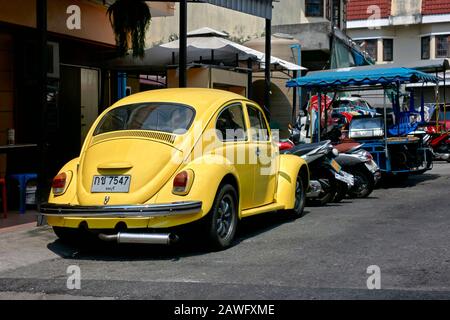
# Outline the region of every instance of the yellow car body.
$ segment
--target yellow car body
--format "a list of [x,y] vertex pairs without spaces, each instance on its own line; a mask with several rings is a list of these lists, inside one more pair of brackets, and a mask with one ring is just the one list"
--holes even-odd
[[[309,181],[308,166],[302,158],[291,155],[280,155],[278,148],[271,135],[267,120],[261,108],[255,103],[239,95],[222,90],[186,88],[182,89],[166,89],[143,92],[126,97],[104,111],[93,124],[84,142],[79,157],[69,162],[58,173],[64,173],[64,184],[58,189],[52,188],[47,205],[41,206],[50,226],[62,228],[79,228],[82,224],[89,229],[114,230],[120,223],[128,229],[148,229],[169,228],[186,224],[202,219],[211,211],[220,187],[226,182],[235,189],[238,200],[238,219],[264,212],[293,209],[295,205],[296,185],[297,176],[301,177],[303,187],[307,188]],[[157,124],[164,130],[148,130],[138,117],[146,114],[151,127],[159,122],[163,123],[165,113],[160,104],[172,109],[186,107],[183,112],[191,115],[190,121],[183,132],[169,132],[174,128],[164,129],[166,124]],[[218,135],[216,131],[236,125],[234,116],[238,117],[242,111],[243,136],[228,140]],[[184,188],[181,192],[175,192],[174,179],[181,172],[188,172],[181,176]],[[257,135],[258,117],[268,131],[268,136]],[[129,189],[113,192],[115,182]],[[237,161],[238,155],[246,155],[247,159]],[[132,124],[124,123],[133,116]],[[150,115],[160,109],[158,116]],[[270,168],[267,173],[261,174],[262,170]],[[141,108],[136,114],[133,107]],[[115,126],[122,126],[120,130],[114,130]],[[264,161],[260,160],[261,154],[265,157]],[[253,154],[255,160],[249,161]]]

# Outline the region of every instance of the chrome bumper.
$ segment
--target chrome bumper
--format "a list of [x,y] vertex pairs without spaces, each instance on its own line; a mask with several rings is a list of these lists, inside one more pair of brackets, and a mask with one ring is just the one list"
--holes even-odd
[[108,218],[149,217],[166,216],[183,215],[194,214],[201,211],[202,203],[201,201],[187,201],[185,202],[179,202],[159,204],[143,205],[129,205],[107,206],[82,206],[72,205],[42,204],[40,207],[41,214],[48,217],[79,217],[88,218],[95,217]]

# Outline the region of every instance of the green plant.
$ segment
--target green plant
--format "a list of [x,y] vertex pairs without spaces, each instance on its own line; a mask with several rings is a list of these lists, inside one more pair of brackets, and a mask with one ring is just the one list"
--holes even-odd
[[131,46],[134,56],[144,57],[145,41],[145,36],[151,20],[151,15],[149,7],[144,1],[128,0],[117,0],[108,8],[107,12],[116,38],[116,44],[121,55],[125,55]]

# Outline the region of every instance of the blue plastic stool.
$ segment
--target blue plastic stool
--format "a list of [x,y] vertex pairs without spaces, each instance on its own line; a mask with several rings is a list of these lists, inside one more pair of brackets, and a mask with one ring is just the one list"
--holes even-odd
[[21,174],[15,174],[9,175],[9,178],[14,179],[19,182],[20,196],[20,208],[19,210],[21,214],[24,214],[26,210],[26,187],[28,182],[33,179],[37,179],[37,174],[33,173],[25,173]]

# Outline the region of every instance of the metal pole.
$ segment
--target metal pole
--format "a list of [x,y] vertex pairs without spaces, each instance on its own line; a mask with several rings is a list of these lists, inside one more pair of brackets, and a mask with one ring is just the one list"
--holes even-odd
[[252,75],[253,63],[251,59],[249,59],[251,58],[247,59],[248,77],[248,83],[247,98],[249,99],[253,99],[253,90],[252,85],[253,87]]
[[[38,75],[38,89],[39,101],[38,105],[41,117],[41,129],[39,134],[39,149],[40,157],[38,173],[38,180],[37,201],[38,205],[47,200],[48,195],[46,191],[47,187],[47,170],[48,166],[47,161],[47,153],[48,149],[47,140],[47,60],[48,51],[47,46],[47,0],[36,0],[36,22],[38,45],[37,55],[38,57],[37,61]],[[37,222],[41,224],[42,220]]]
[[[292,114],[292,124],[295,125],[296,113],[297,95],[297,87],[294,87],[293,94]],[[295,69],[293,72],[293,78],[296,79],[297,77],[297,73],[298,73]]]
[[447,131],[447,125],[446,127],[447,120],[447,110],[446,89],[446,68],[444,65],[443,80],[443,85],[444,103],[444,131]]
[[[439,129],[439,122],[440,104],[440,96],[439,79],[436,86],[436,107],[436,112],[435,110],[436,116],[436,130],[438,133]],[[436,76],[438,79],[438,69],[436,69]]]
[[187,66],[187,0],[180,0],[179,33],[179,87],[182,88],[187,86],[187,77],[186,72]]
[[384,114],[384,130],[385,148],[386,166],[386,171],[390,170],[389,157],[388,149],[387,130],[387,120],[386,101],[386,87],[384,90],[383,104]]
[[264,103],[264,107],[266,110],[268,118],[270,118],[270,102],[271,76],[270,69],[271,71],[270,57],[271,59],[271,19],[265,19],[265,82]]
[[320,142],[321,140],[321,103],[322,93],[319,89],[318,96],[318,135],[317,142]]

